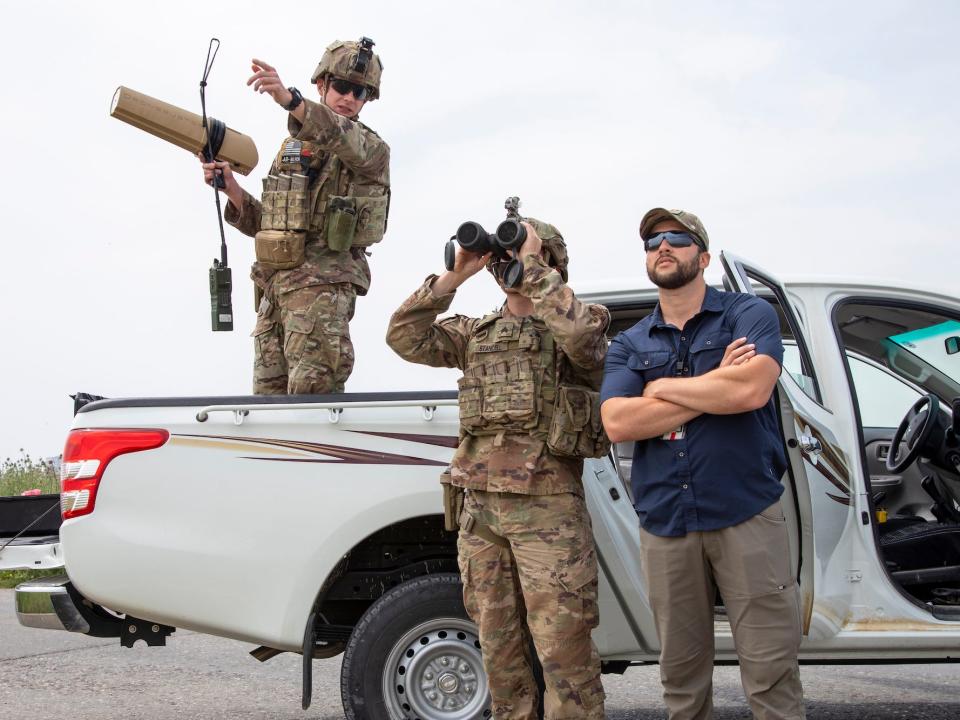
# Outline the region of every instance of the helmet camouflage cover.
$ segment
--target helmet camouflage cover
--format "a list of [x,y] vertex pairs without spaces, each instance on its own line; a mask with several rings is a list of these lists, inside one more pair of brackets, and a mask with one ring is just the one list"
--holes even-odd
[[[327,47],[311,79],[314,84],[327,75],[331,75],[369,88],[369,100],[376,100],[379,96],[380,81],[383,67],[379,57],[370,50],[375,44],[367,38],[361,38],[360,41],[346,41],[336,40]],[[367,62],[363,63],[362,56],[368,53]],[[362,47],[366,43],[366,50]]]
[[548,263],[557,269],[564,281],[568,282],[568,268],[569,258],[565,242],[558,229],[552,225],[533,218],[523,218],[533,226],[542,241],[542,247],[549,253]]

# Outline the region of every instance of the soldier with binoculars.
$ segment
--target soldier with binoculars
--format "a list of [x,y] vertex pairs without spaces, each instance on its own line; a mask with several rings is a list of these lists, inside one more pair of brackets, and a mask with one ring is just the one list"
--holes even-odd
[[[443,477],[446,528],[459,529],[458,554],[466,610],[478,626],[484,665],[489,681],[494,717],[536,719],[539,695],[529,654],[531,638],[542,666],[545,683],[544,718],[604,718],[604,700],[599,657],[589,633],[598,624],[596,555],[581,479],[584,457],[600,457],[609,447],[600,423],[598,391],[607,345],[605,334],[611,316],[603,306],[581,303],[567,285],[568,256],[563,238],[554,226],[519,215],[516,197],[507,200],[508,217],[492,235],[476,223],[463,223],[445,249],[446,273],[431,276],[392,316],[386,341],[403,359],[427,365],[459,368],[460,443]],[[501,310],[479,319],[459,315],[437,320],[450,306],[457,287],[484,268],[491,272],[507,297]]]

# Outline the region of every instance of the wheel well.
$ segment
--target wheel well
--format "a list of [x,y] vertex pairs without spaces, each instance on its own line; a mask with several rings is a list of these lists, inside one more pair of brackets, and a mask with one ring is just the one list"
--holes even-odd
[[416,577],[443,572],[458,572],[456,557],[456,533],[444,530],[442,515],[428,515],[405,520],[383,528],[367,537],[348,552],[338,567],[335,578],[327,582],[318,613],[318,624],[353,627],[370,606],[387,591],[401,583]]

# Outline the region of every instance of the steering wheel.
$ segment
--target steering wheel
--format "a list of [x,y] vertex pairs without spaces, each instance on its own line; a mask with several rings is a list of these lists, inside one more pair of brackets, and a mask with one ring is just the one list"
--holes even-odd
[[[892,440],[886,460],[886,467],[891,473],[900,474],[918,458],[921,451],[937,423],[939,412],[939,398],[932,394],[925,394],[913,404],[897,428]],[[906,446],[901,454],[901,445]]]

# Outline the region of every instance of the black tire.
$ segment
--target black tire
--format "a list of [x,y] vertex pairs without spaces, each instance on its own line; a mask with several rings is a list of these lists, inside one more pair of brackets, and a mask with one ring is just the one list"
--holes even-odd
[[341,673],[341,692],[345,715],[350,720],[480,720],[490,717],[488,684],[483,670],[476,627],[469,619],[463,606],[461,581],[456,574],[444,573],[415,578],[388,591],[369,608],[355,628],[345,650]]

